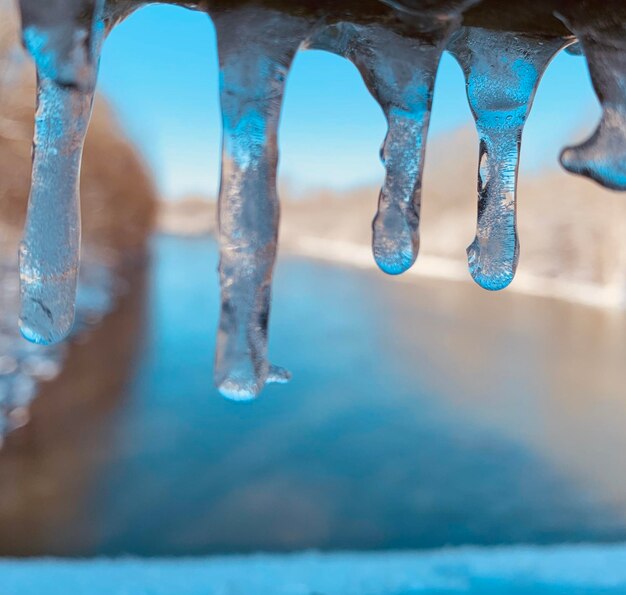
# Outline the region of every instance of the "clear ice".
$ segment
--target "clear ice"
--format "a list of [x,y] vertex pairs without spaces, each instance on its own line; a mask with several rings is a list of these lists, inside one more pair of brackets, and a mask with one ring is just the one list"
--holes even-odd
[[287,382],[289,373],[278,367],[270,367],[267,357],[267,330],[270,312],[271,284],[277,246],[279,207],[276,185],[278,154],[277,132],[285,84],[293,57],[311,28],[309,20],[258,8],[216,14],[214,21],[217,30],[220,73],[220,92],[223,126],[222,169],[218,206],[218,219],[220,250],[221,307],[214,374],[217,387],[224,396],[236,400],[248,400],[255,397],[268,381]]
[[460,24],[461,11],[476,0],[449,1],[443,12],[416,11],[411,2],[386,2],[398,10],[402,18],[395,25],[346,23],[321,31],[311,42],[311,46],[340,54],[352,61],[359,70],[368,89],[382,109],[387,121],[388,130],[381,150],[381,160],[385,168],[385,179],[380,192],[377,213],[373,222],[373,238],[372,247],[375,260],[380,269],[389,274],[400,274],[412,266],[418,254],[422,177],[426,142],[436,74],[440,59],[450,35]]
[[[541,76],[554,54],[570,42],[586,56],[595,89],[603,107],[602,119],[594,135],[581,145],[565,149],[560,159],[566,169],[592,178],[610,188],[626,190],[626,6],[622,0],[594,3],[583,0],[542,0],[517,3],[482,0],[339,0],[335,2],[244,0],[170,1],[211,14],[218,36],[223,134],[222,170],[218,215],[219,220],[221,304],[214,377],[221,394],[240,401],[254,398],[268,382],[287,382],[290,373],[268,362],[268,328],[273,267],[276,256],[279,209],[276,184],[278,125],[286,78],[297,50],[312,47],[334,52],[353,61],[387,118],[388,131],[380,153],[386,171],[373,224],[373,254],[380,269],[395,275],[411,267],[418,253],[422,174],[435,77],[442,52],[447,45],[464,70],[468,98],[479,134],[478,221],[476,236],[467,253],[473,279],[491,291],[506,287],[512,280],[520,252],[516,228],[516,186],[522,130]],[[21,308],[20,327],[26,339],[49,344],[63,338],[72,327],[80,245],[79,175],[82,147],[91,111],[100,49],[105,30],[145,2],[133,0],[20,0],[24,44],[35,60],[38,77],[38,104],[34,139],[32,183],[25,234],[20,250]]]
[[[91,12],[85,22],[72,21],[69,26],[32,24],[27,19],[28,12],[23,10],[25,43],[34,58],[37,71],[37,108],[34,133],[32,182],[24,235],[19,251],[21,308],[20,328],[24,337],[35,343],[48,344],[56,342],[67,336],[73,324],[80,249],[80,219],[79,184],[82,150],[92,106],[101,35],[103,30],[102,15],[103,2],[91,6]],[[23,5],[30,6],[33,2],[27,1]]]
[[101,42],[104,29],[104,18],[105,0],[19,0],[24,44],[34,59],[39,77],[55,81],[58,85],[91,89],[95,86],[95,72],[94,65]]
[[478,194],[478,218],[476,236],[467,250],[469,268],[473,279],[482,287],[489,290],[500,290],[509,285],[513,279],[519,258],[519,243],[516,226],[516,190],[522,132],[540,78],[552,58],[565,45],[561,38],[533,38],[521,34],[468,27],[462,29],[451,42],[449,50],[459,63],[464,73],[468,100],[475,120],[479,139]]
[[578,38],[580,47],[587,59],[592,82],[602,107],[601,120],[591,137],[578,146],[565,147],[559,159],[564,168],[571,172],[589,177],[606,187],[616,190],[626,190],[626,20],[626,7],[624,3],[607,2],[604,10],[590,3],[567,4],[559,15],[567,26]]
[[[0,448],[6,434],[28,422],[30,402],[37,396],[40,382],[53,380],[63,369],[68,352],[64,343],[46,346],[36,345],[21,339],[14,320],[19,311],[19,295],[17,259],[11,257],[5,252],[0,258],[0,285],[2,289],[0,296]],[[77,296],[77,313],[72,335],[78,338],[82,333],[87,332],[115,307],[115,303],[124,290],[125,280],[111,268],[106,255],[89,249],[86,260],[81,268]]]

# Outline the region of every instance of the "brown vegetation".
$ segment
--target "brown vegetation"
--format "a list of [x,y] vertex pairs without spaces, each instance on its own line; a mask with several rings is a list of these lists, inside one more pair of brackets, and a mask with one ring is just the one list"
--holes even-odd
[[214,234],[216,230],[216,203],[199,196],[189,196],[175,201],[164,201],[159,204],[157,219],[157,226],[160,231],[167,234],[195,236],[206,234]]

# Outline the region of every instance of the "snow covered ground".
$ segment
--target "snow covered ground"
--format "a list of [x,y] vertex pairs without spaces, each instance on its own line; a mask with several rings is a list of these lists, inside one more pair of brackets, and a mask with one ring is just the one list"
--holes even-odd
[[609,595],[626,593],[626,545],[607,546],[516,547],[483,549],[467,548],[433,552],[365,553],[266,555],[176,559],[61,560],[43,559],[0,561],[0,594],[5,595],[65,594],[80,595],[171,595],[429,595],[433,594],[530,595]]

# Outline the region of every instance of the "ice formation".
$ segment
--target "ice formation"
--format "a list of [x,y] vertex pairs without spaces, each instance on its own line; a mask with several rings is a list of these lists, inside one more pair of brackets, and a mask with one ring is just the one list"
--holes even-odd
[[515,273],[519,255],[519,244],[516,226],[516,188],[522,132],[539,80],[552,57],[566,44],[561,38],[540,38],[504,31],[491,31],[481,28],[465,27],[455,36],[449,48],[463,70],[466,81],[467,96],[475,120],[479,138],[478,193],[478,221],[475,239],[467,249],[469,269],[474,280],[485,289],[499,290],[510,284]]
[[416,10],[407,2],[387,2],[395,7],[402,18],[391,24],[372,23],[362,24],[344,22],[333,27],[334,31],[323,29],[312,39],[311,46],[340,54],[352,61],[359,70],[367,87],[384,112],[388,126],[388,131],[381,149],[381,157],[386,172],[379,198],[378,210],[373,223],[373,255],[378,266],[387,274],[400,274],[412,266],[418,254],[422,172],[435,78],[440,59],[450,35],[461,24],[461,12],[477,0],[450,1],[438,11]]
[[[29,418],[29,406],[36,395],[40,382],[51,380],[61,373],[67,353],[64,343],[42,346],[22,340],[14,322],[19,309],[19,292],[16,268],[13,259],[0,261],[0,284],[3,289],[0,299],[0,346],[1,350],[0,361],[0,447],[6,434],[26,423]],[[77,293],[76,320],[71,333],[77,337],[93,328],[113,307],[123,290],[124,280],[111,269],[103,255],[91,254],[81,269]]]
[[20,326],[23,336],[36,343],[50,344],[67,336],[73,324],[80,249],[80,223],[79,182],[82,151],[93,100],[98,59],[104,24],[102,15],[105,2],[69,2],[65,20],[61,18],[62,11],[45,10],[38,1],[23,1],[22,13],[24,42],[34,59],[37,71],[37,108],[34,133],[32,183],[24,235],[19,251],[21,290]]
[[[610,188],[626,190],[626,87],[624,83],[626,7],[618,0],[602,3],[602,9],[585,0],[532,0],[516,4],[490,0],[354,0],[322,1],[242,0],[170,1],[207,12],[217,26],[223,130],[222,172],[219,202],[220,277],[222,296],[214,381],[224,396],[239,400],[254,398],[268,382],[287,382],[290,373],[267,362],[267,339],[273,267],[276,255],[279,213],[276,179],[278,156],[277,132],[286,79],[296,51],[312,47],[332,51],[353,61],[386,117],[389,128],[380,154],[386,171],[373,224],[373,256],[381,269],[393,275],[411,267],[418,253],[422,170],[436,72],[442,52],[448,48],[461,65],[466,78],[468,99],[479,131],[478,224],[475,240],[468,249],[469,268],[474,279],[486,289],[502,289],[512,281],[520,251],[516,227],[516,185],[521,135],[540,77],[555,53],[572,42],[585,55],[604,114],[594,135],[580,146],[565,149],[560,160],[567,170],[585,175]],[[20,0],[24,43],[36,62],[38,78],[38,100],[33,157],[33,175],[26,230],[20,251],[21,327],[24,337],[39,343],[53,343],[66,336],[72,325],[80,243],[78,187],[82,146],[91,110],[100,48],[106,32],[128,13],[146,3],[141,0]]]
[[557,14],[578,38],[580,47],[587,59],[593,85],[602,105],[602,117],[593,135],[579,146],[564,148],[560,158],[561,164],[569,171],[590,177],[606,187],[617,190],[626,190],[626,5],[622,2],[608,1],[601,10],[591,2],[566,3]]
[[215,16],[220,70],[220,93],[223,123],[222,171],[218,207],[220,254],[221,307],[215,366],[215,382],[222,394],[235,400],[244,400],[255,396],[268,381],[286,381],[290,376],[278,366],[271,369],[267,359],[267,330],[270,310],[271,282],[277,246],[279,207],[276,186],[276,170],[278,162],[277,131],[285,84],[293,57],[312,27],[313,20],[269,10],[245,7],[238,11],[226,11]]

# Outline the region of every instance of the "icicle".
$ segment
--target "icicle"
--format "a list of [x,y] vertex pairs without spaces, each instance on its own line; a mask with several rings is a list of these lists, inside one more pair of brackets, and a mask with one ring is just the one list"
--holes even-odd
[[381,150],[381,159],[385,167],[385,178],[379,197],[378,210],[373,222],[373,253],[378,266],[387,274],[401,274],[413,265],[419,249],[419,228],[423,163],[436,73],[441,55],[451,32],[459,26],[461,9],[474,4],[474,0],[450,1],[445,12],[427,12],[424,6],[418,11],[408,2],[385,2],[400,11],[404,20],[392,26],[388,24],[355,25],[346,23],[326,29],[312,41],[311,45],[339,53],[352,61],[360,71],[369,90],[381,106],[387,119],[388,131]]
[[19,0],[24,44],[34,59],[40,78],[53,80],[61,86],[77,87],[88,90],[94,88],[96,71],[94,65],[97,61],[104,30],[103,20],[105,4],[105,0],[56,0],[52,1],[32,0]]
[[[25,45],[34,58],[38,73],[37,106],[33,152],[32,182],[25,230],[19,253],[20,260],[21,302],[20,326],[23,336],[33,342],[46,344],[61,340],[70,332],[73,321],[80,246],[79,174],[83,144],[91,111],[99,53],[104,29],[102,14],[104,2],[68,3],[78,10],[91,8],[91,18],[86,24],[68,12],[67,21],[57,22],[61,18],[51,10],[37,12],[35,0],[22,1]],[[47,16],[53,20],[50,24],[44,20]]]
[[580,45],[587,60],[593,85],[602,107],[601,119],[592,136],[579,145],[567,147],[562,151],[560,158],[562,166],[570,172],[586,176],[611,189],[626,191],[626,9],[623,3],[609,2],[601,6],[589,5],[571,6],[560,15],[563,21],[578,38]]
[[290,373],[280,368],[269,366],[267,359],[267,329],[270,307],[271,283],[277,245],[279,206],[276,188],[276,172],[278,156],[277,129],[286,79],[292,59],[311,26],[306,20],[263,9],[248,8],[219,14],[214,18],[217,31],[220,66],[220,87],[223,121],[223,148],[219,211],[221,306],[215,369],[215,382],[223,396],[237,400],[247,400],[255,397],[267,382],[287,382]]
[[448,27],[435,31],[429,38],[405,38],[379,25],[360,29],[361,46],[349,56],[359,69],[369,90],[381,106],[387,119],[388,129],[381,151],[381,159],[385,168],[385,178],[380,192],[377,213],[373,222],[373,252],[377,265],[387,274],[399,274],[410,268],[416,259],[419,248],[419,228],[423,163],[436,71],[448,34]]
[[449,49],[461,65],[465,76],[468,100],[475,119],[480,141],[478,179],[478,221],[476,237],[467,250],[470,271],[475,281],[485,289],[498,290],[507,286],[513,279],[519,257],[519,245],[516,227],[516,187],[522,131],[539,81],[550,60],[565,43],[559,38],[538,38],[514,33],[464,27],[454,38]]

